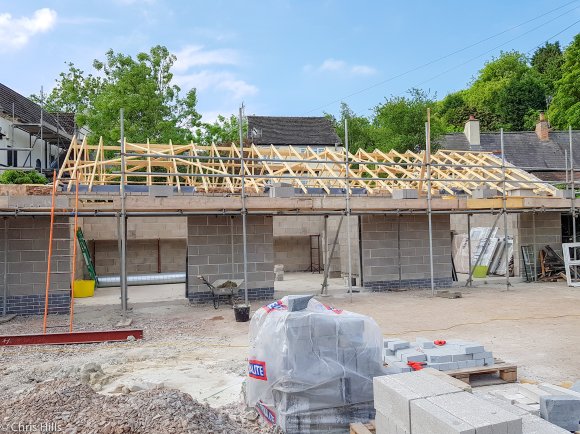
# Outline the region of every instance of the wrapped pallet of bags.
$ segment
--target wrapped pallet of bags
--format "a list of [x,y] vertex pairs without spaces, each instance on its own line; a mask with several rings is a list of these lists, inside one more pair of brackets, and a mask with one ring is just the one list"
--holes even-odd
[[288,296],[259,309],[253,316],[250,325],[250,348],[246,399],[248,406],[254,406],[265,421],[279,426],[286,434],[344,433],[351,422],[367,422],[374,417],[372,378],[382,374],[381,348],[383,339],[379,328],[372,318],[355,313],[333,308],[307,296]]

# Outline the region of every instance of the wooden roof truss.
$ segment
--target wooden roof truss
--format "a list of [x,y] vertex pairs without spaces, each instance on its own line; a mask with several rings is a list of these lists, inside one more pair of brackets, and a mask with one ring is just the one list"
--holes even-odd
[[[306,193],[310,187],[320,189],[329,194],[332,188],[360,188],[371,194],[391,193],[393,189],[410,188],[425,191],[428,185],[425,175],[424,153],[375,150],[371,152],[360,149],[355,154],[349,154],[349,179],[347,184],[344,150],[327,147],[321,154],[308,147],[302,153],[295,147],[256,146],[252,144],[244,147],[244,168],[246,190],[260,194],[266,186],[279,182],[291,184]],[[237,144],[201,146],[194,144],[154,144],[148,142],[144,144],[126,143],[125,171],[128,184],[175,186],[179,192],[184,186],[195,187],[197,191],[209,193],[227,192],[234,193],[241,189],[240,149]],[[502,191],[503,181],[500,158],[490,153],[440,150],[431,155],[431,184],[433,193],[454,194],[460,191],[470,194],[477,188],[485,185]],[[86,137],[80,142],[74,137],[58,175],[58,182],[73,188],[65,179],[78,179],[92,191],[94,186],[119,184],[121,179],[121,166],[120,145],[104,145],[102,139],[95,145],[89,144]],[[531,189],[540,194],[555,195],[556,189],[528,173],[511,165],[505,165],[505,183],[507,191],[520,188]]]

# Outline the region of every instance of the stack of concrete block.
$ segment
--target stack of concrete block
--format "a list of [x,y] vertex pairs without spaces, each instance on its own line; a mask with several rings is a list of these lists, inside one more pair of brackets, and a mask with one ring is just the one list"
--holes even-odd
[[377,412],[375,419],[376,434],[400,433],[405,434],[445,434],[460,433],[465,434],[488,433],[522,434],[522,422],[521,418],[469,393],[429,372],[419,371],[378,377],[374,379],[375,408]]
[[393,338],[384,340],[383,360],[388,366],[388,370],[392,373],[411,372],[408,362],[418,362],[426,366],[442,371],[489,366],[495,364],[492,352],[485,350],[484,346],[478,343],[459,340],[448,340],[445,345],[439,346],[434,344],[434,341],[423,338],[418,338],[413,342]]
[[276,264],[275,266],[274,264],[275,281],[283,281],[284,279],[284,265],[282,264]]
[[[273,391],[275,404],[278,415],[278,425],[288,434],[334,432],[328,431],[328,427],[337,427],[337,432],[343,432],[351,421],[370,421],[374,416],[372,378],[383,373],[380,361],[380,348],[369,347],[369,342],[365,340],[365,318],[321,315],[303,316],[297,315],[288,317],[285,324],[287,344],[281,371],[291,373],[292,377]],[[272,370],[268,375],[276,375]]]
[[[538,387],[534,385],[524,384],[512,384],[518,388],[510,393],[495,391],[478,395],[483,399],[513,414],[522,418],[522,432],[525,434],[564,434],[569,433],[569,431],[559,427],[538,416],[538,412],[530,405],[522,405],[521,402],[526,402],[526,399],[521,399],[521,394],[531,401],[539,401],[541,396],[548,393],[543,391]],[[537,403],[538,408],[540,403]]]

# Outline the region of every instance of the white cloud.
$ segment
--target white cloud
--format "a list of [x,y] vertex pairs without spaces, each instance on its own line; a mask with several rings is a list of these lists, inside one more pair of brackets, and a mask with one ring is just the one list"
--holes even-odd
[[183,72],[192,67],[214,65],[237,65],[239,62],[239,55],[237,51],[230,49],[226,49],[204,50],[203,46],[189,45],[175,53],[177,59],[174,65],[175,72]]
[[31,37],[39,33],[47,32],[55,26],[57,19],[57,12],[48,8],[43,8],[35,11],[31,17],[26,17],[14,18],[10,13],[4,13],[0,14],[0,51],[13,51],[23,48],[29,41]]
[[353,75],[372,75],[377,72],[375,68],[367,65],[351,65],[342,60],[328,58],[322,62],[319,66],[313,66],[308,64],[303,67],[304,72],[311,73],[309,72],[330,73],[339,73]]
[[241,99],[247,96],[254,96],[258,91],[257,87],[238,78],[233,73],[226,71],[215,71],[203,70],[198,72],[187,74],[178,74],[174,75],[174,82],[182,88],[190,89],[195,87],[199,91],[205,91],[210,89],[214,89],[227,92],[235,99]]
[[351,71],[353,74],[360,75],[372,75],[376,73],[376,69],[366,65],[355,65],[351,67]]
[[320,66],[318,69],[321,71],[340,71],[344,70],[348,67],[347,66],[346,62],[343,61],[330,58],[325,60],[324,61]]

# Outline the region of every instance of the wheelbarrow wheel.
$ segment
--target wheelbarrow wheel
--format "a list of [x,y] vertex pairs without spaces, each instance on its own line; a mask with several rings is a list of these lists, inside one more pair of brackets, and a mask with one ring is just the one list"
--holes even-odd
[[219,308],[220,301],[219,299],[219,295],[213,293],[213,305],[216,310]]

